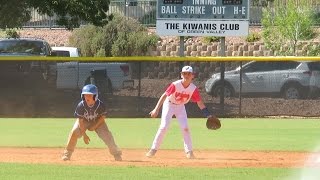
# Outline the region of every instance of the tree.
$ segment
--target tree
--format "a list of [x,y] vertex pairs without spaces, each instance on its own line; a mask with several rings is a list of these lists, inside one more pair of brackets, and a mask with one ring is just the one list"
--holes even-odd
[[281,0],[274,0],[274,2],[269,6],[263,9],[262,26],[262,35],[267,48],[271,49],[274,53],[274,55],[297,55],[296,51],[298,46],[299,41],[312,39],[316,35],[312,28],[313,24],[313,19],[314,13],[311,5],[310,0],[288,0],[285,2]]
[[31,18],[31,13],[29,9],[31,8],[26,2],[25,0],[9,0],[11,1],[4,0],[0,0],[1,5],[0,6],[0,27],[1,29],[12,28],[21,27],[23,23],[29,21]]
[[83,21],[90,23],[96,26],[103,26],[108,22],[109,18],[106,13],[109,9],[110,0],[45,0],[9,0],[11,1],[4,0],[0,0],[1,5],[0,8],[0,29],[13,28],[17,28],[22,27],[23,24],[31,19],[31,13],[32,9],[37,9],[40,14],[46,14],[50,16],[56,15],[58,17],[57,24],[63,26],[64,26],[68,29],[72,29],[80,26],[80,22]]

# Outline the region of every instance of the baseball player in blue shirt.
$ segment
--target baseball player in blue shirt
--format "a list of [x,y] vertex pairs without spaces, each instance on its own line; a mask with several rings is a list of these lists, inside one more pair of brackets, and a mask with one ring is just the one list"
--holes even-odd
[[98,99],[98,90],[96,86],[92,84],[88,84],[83,87],[81,95],[81,100],[77,106],[75,112],[76,121],[69,135],[67,145],[63,153],[62,160],[66,161],[70,159],[73,152],[77,143],[78,138],[83,137],[85,144],[89,144],[90,140],[89,136],[86,134],[86,130],[95,131],[97,134],[104,142],[108,147],[110,152],[114,157],[115,161],[122,161],[122,156],[121,158],[122,153],[116,145],[112,134],[109,130],[107,125],[105,122],[106,111],[104,103]]

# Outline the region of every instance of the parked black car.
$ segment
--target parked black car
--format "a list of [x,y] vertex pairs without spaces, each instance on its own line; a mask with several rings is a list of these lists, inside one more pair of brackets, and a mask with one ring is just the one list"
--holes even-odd
[[[1,74],[0,82],[5,83],[9,86],[13,86],[26,84],[26,82],[33,81],[37,81],[41,78],[44,79],[45,77],[48,65],[48,62],[42,61],[36,61],[31,60],[21,61],[17,61],[11,58],[10,60],[4,60],[0,61],[0,76]],[[0,39],[0,57],[13,56],[35,56],[33,57],[42,56],[55,56],[51,49],[49,43],[44,40],[40,39],[32,38],[6,38],[4,39]]]

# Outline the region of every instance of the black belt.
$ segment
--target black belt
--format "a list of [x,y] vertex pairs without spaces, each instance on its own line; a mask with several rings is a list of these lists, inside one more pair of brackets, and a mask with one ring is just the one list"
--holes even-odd
[[176,105],[180,105],[175,103],[174,103],[169,100],[170,103]]

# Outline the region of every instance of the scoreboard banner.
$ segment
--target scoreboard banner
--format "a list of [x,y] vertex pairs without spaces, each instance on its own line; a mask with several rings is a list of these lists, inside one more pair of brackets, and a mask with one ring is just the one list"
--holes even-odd
[[157,0],[157,20],[156,27],[158,35],[167,35],[190,36],[246,36],[249,32],[249,0]]

